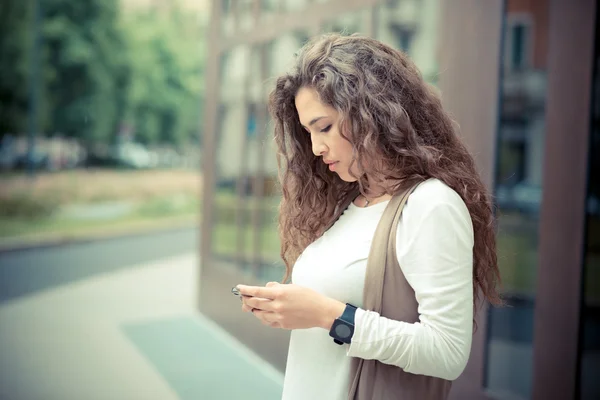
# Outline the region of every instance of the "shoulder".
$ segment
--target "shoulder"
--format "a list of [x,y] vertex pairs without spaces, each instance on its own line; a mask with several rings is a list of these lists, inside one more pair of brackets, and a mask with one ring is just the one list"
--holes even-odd
[[440,204],[448,204],[460,207],[461,206],[466,207],[465,203],[457,192],[441,180],[432,178],[418,185],[409,198],[407,202],[418,203],[423,207],[428,206],[434,206]]
[[457,222],[462,221],[470,225],[471,221],[470,214],[466,205],[462,198],[457,192],[442,181],[437,179],[429,179],[418,186],[408,199],[403,212],[403,221],[411,223],[418,224],[426,219],[435,219],[440,221],[444,220]]

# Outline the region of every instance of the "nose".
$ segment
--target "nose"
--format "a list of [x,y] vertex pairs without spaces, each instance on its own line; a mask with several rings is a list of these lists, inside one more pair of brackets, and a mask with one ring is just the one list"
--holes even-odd
[[316,140],[313,138],[311,138],[313,155],[317,156],[321,156],[327,151],[327,147],[323,141]]

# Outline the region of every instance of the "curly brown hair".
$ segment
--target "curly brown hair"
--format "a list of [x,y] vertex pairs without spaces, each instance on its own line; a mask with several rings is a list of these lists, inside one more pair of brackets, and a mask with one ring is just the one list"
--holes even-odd
[[[502,303],[496,288],[500,280],[496,254],[495,221],[490,197],[476,170],[474,160],[457,135],[457,128],[442,106],[440,98],[432,86],[423,79],[420,72],[407,55],[371,38],[355,35],[328,34],[311,39],[297,54],[295,65],[290,72],[278,78],[269,98],[269,110],[273,118],[282,196],[279,211],[279,233],[281,240],[281,256],[286,265],[285,281],[289,279],[294,263],[305,248],[320,236],[341,211],[341,207],[350,197],[368,193],[373,197],[385,194],[392,195],[428,178],[438,178],[459,194],[469,210],[474,230],[474,293],[476,300],[481,294],[494,305]],[[352,144],[353,158],[359,172],[356,182],[344,182],[312,153],[310,137],[301,125],[295,104],[296,93],[303,87],[316,89],[322,103],[335,108],[341,115],[340,132]],[[384,188],[384,192],[370,190],[370,184]]]

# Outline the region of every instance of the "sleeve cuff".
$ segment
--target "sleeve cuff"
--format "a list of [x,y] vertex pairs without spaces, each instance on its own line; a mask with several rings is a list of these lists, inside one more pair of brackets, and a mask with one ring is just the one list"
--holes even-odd
[[347,348],[347,356],[354,357],[360,357],[361,353],[360,345],[363,341],[365,320],[366,314],[369,312],[360,308],[357,308],[355,315],[355,324],[353,336],[350,344]]

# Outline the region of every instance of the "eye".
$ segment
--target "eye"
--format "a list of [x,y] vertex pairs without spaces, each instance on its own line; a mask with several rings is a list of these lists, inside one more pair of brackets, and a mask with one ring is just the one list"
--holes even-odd
[[328,125],[327,127],[323,128],[320,132],[324,133],[329,132],[332,126],[333,125]]

